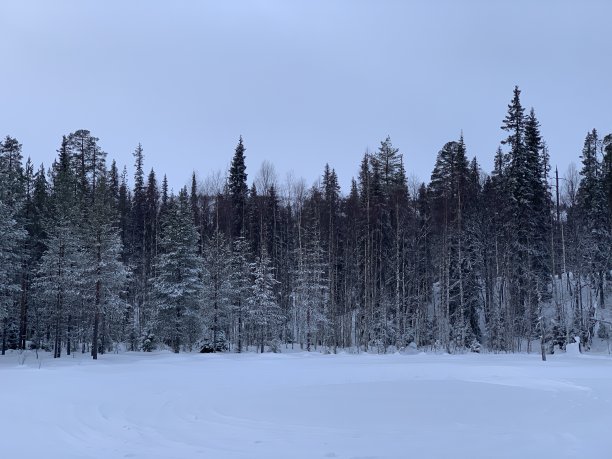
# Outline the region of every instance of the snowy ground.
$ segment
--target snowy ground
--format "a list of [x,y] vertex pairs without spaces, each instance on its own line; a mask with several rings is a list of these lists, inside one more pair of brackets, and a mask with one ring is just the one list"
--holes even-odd
[[0,456],[28,458],[212,458],[348,458],[539,458],[612,457],[612,358],[605,356],[557,355],[542,363],[537,355],[326,355],[301,353],[224,355],[128,353],[102,356],[96,363],[81,355],[54,360],[45,355],[40,366],[32,353],[22,366],[16,353],[0,358]]

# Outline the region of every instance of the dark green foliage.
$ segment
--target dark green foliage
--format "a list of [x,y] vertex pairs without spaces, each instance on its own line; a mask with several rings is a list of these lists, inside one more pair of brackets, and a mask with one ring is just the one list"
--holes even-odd
[[237,237],[243,234],[245,223],[246,213],[246,206],[248,195],[247,177],[245,159],[245,150],[242,137],[240,137],[230,166],[228,182],[229,193],[232,201],[232,236]]

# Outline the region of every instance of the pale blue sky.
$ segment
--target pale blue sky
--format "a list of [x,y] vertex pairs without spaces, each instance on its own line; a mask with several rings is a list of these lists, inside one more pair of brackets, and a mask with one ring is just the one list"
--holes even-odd
[[82,128],[91,130],[112,159],[131,167],[133,150],[139,141],[144,145],[147,167],[166,174],[175,189],[187,182],[194,168],[201,177],[228,165],[239,135],[243,135],[247,149],[247,171],[251,180],[264,158],[274,163],[281,179],[291,169],[312,184],[327,163],[336,168],[345,190],[366,148],[375,149],[388,134],[404,155],[407,171],[428,181],[438,149],[463,131],[470,156],[476,155],[486,171],[490,169],[494,152],[503,136],[500,126],[515,83],[521,87],[525,107],[535,106],[553,161],[563,172],[571,160],[577,162],[586,131],[596,126],[602,134],[612,132],[612,35],[610,31],[612,1],[493,1],[358,1],[309,0],[275,1],[161,1],[7,0],[0,2],[0,41],[2,97],[0,104],[0,135],[15,135],[35,162],[50,165],[63,134]]

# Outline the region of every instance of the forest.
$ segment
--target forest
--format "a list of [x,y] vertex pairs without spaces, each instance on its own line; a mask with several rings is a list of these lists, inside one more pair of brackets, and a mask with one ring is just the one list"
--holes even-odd
[[91,131],[78,130],[58,139],[57,157],[49,168],[24,160],[20,141],[7,135],[0,144],[0,337],[3,356],[9,349],[43,349],[58,357],[78,352],[97,356],[122,349],[135,351],[278,352],[286,347],[335,353],[340,349],[384,353],[413,347],[451,352],[555,352],[579,336],[585,351],[595,337],[609,339],[612,327],[606,313],[612,286],[612,134],[602,135],[595,129],[587,132],[577,164],[561,174],[553,165],[534,110],[524,109],[516,86],[501,126],[503,140],[495,153],[493,171],[483,171],[475,157],[470,159],[462,135],[441,145],[428,183],[410,182],[402,155],[387,136],[376,151],[365,153],[347,193],[342,191],[332,165],[322,165],[322,176],[310,187],[303,178],[280,183],[271,164],[265,162],[257,173],[247,173],[245,141],[240,137],[234,151],[228,147],[229,170],[201,181],[193,173],[191,186],[172,192],[164,175],[145,169],[145,151],[139,144],[134,151],[134,177],[108,158]]

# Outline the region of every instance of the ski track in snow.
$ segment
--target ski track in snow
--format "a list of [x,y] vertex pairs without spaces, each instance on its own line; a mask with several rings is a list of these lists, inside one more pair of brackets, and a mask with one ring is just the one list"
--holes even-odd
[[96,363],[81,354],[56,360],[43,355],[40,368],[32,353],[21,367],[16,354],[0,357],[2,457],[182,459],[186,458],[239,459],[256,458],[343,458],[347,459],[424,457],[431,458],[540,458],[611,457],[612,439],[608,432],[612,421],[612,359],[606,356],[554,355],[542,363],[537,355],[389,355],[349,354],[330,355],[299,353],[223,355],[132,353],[104,355]]

